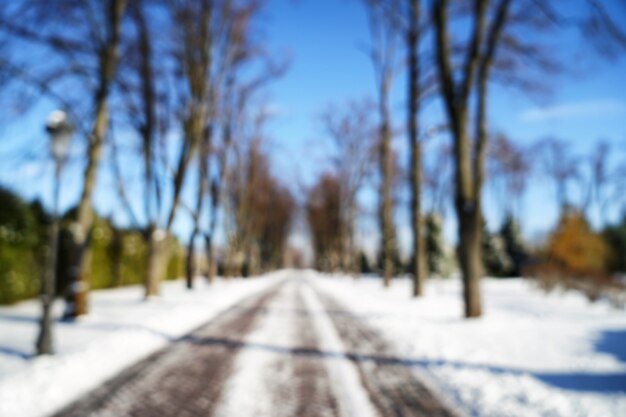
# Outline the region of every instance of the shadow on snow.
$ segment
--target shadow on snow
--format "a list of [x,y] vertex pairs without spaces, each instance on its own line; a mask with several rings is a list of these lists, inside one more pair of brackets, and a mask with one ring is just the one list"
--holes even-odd
[[[282,354],[315,357],[326,359],[343,359],[358,363],[370,362],[382,366],[398,366],[416,368],[442,367],[447,366],[462,369],[475,369],[497,374],[509,374],[517,376],[527,375],[549,385],[566,390],[585,392],[605,392],[626,393],[626,372],[608,373],[578,372],[540,372],[516,368],[467,363],[459,361],[436,360],[404,358],[383,355],[325,351],[309,347],[285,347],[268,344],[245,342],[229,338],[201,337],[190,334],[177,339],[148,327],[130,324],[98,323],[83,322],[79,324],[90,330],[112,331],[123,330],[134,330],[145,331],[156,334],[172,342],[177,341],[209,346],[220,346],[231,349],[251,349]],[[303,309],[269,308],[250,308],[233,306],[223,314],[251,315],[277,313],[287,313],[302,316],[308,316],[312,314],[323,314],[355,320],[365,320],[381,316],[378,314],[359,315],[343,310],[329,310],[322,312],[313,312]],[[598,352],[610,354],[622,362],[626,362],[626,330],[608,330],[601,332],[593,347]],[[32,354],[10,347],[0,346],[0,355],[15,356],[26,360],[32,358]],[[0,320],[23,322],[37,322],[38,318],[23,316],[1,315]],[[70,323],[57,319],[57,323],[63,326]]]
[[[316,357],[322,359],[344,359],[358,364],[365,363],[373,363],[379,366],[399,366],[412,368],[451,367],[462,369],[473,369],[496,374],[532,377],[548,385],[565,390],[581,392],[599,392],[626,393],[626,372],[606,373],[580,372],[549,372],[533,371],[510,367],[501,367],[482,364],[475,364],[458,361],[434,360],[426,360],[371,354],[326,351],[311,347],[287,347],[261,343],[247,342],[230,338],[200,337],[189,335],[181,339],[181,341],[206,346],[219,346],[231,349],[251,349],[268,352],[298,356]],[[611,346],[624,350],[618,344],[611,344]],[[613,335],[606,336],[613,341]]]

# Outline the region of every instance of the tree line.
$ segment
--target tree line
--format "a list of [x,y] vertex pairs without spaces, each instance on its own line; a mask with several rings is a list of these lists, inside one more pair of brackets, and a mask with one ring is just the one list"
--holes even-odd
[[[264,48],[259,20],[263,4],[259,1],[125,0],[87,1],[55,0],[47,2],[4,2],[0,8],[2,96],[18,107],[18,115],[44,102],[67,112],[81,145],[74,146],[83,171],[80,198],[66,215],[65,240],[68,257],[60,272],[60,281],[66,283],[68,319],[88,313],[88,291],[99,268],[93,263],[99,230],[93,202],[98,173],[108,167],[115,182],[111,193],[119,202],[143,252],[141,273],[146,298],[157,294],[171,259],[178,256],[178,245],[171,235],[176,220],[183,212],[192,218],[192,232],[188,242],[185,261],[187,284],[191,289],[198,266],[196,240],[204,238],[207,266],[203,269],[210,280],[216,272],[215,236],[222,224],[227,240],[227,252],[222,265],[226,274],[256,273],[281,266],[295,206],[293,194],[272,172],[264,131],[268,111],[260,93],[286,70],[286,61],[270,55]],[[196,188],[191,198],[183,198],[183,190]]]
[[[253,273],[281,266],[298,203],[291,191],[272,171],[263,128],[269,116],[261,92],[286,71],[286,62],[267,52],[260,30],[261,0],[117,0],[95,1],[52,0],[44,2],[4,2],[0,7],[0,67],[2,95],[20,112],[42,103],[52,103],[68,112],[81,142],[82,190],[67,227],[71,258],[64,272],[69,283],[67,318],[86,314],[95,218],[93,200],[99,170],[108,162],[115,180],[115,192],[133,229],[139,231],[146,252],[143,282],[146,298],[158,294],[162,274],[174,250],[170,237],[176,220],[183,212],[193,219],[185,258],[187,285],[193,287],[197,238],[205,240],[206,275],[211,279],[216,272],[215,236],[222,228],[227,239],[223,265],[225,274]],[[370,36],[365,51],[371,63],[375,95],[373,102],[352,101],[322,114],[321,121],[337,150],[332,166],[308,192],[304,212],[309,226],[316,265],[324,269],[354,270],[358,263],[358,192],[374,177],[377,187],[380,264],[385,286],[390,284],[399,250],[395,214],[402,198],[401,185],[408,179],[413,295],[422,295],[425,277],[438,263],[425,255],[441,249],[440,238],[426,232],[441,229],[439,217],[450,194],[458,224],[456,255],[463,279],[465,316],[481,316],[480,284],[490,239],[485,239],[483,196],[488,173],[494,178],[494,187],[506,190],[508,215],[518,222],[515,201],[523,196],[528,178],[527,150],[489,128],[490,89],[496,82],[526,91],[542,88],[546,78],[566,71],[544,41],[562,29],[577,30],[598,59],[616,59],[626,46],[626,37],[602,3],[594,0],[580,0],[581,16],[569,17],[560,2],[525,0],[363,0]],[[554,180],[562,208],[569,207],[569,187],[581,177],[565,166],[562,140],[543,141],[540,153],[547,173]],[[607,151],[599,150],[590,171],[593,179],[583,210],[608,211],[607,194],[615,189],[604,170]],[[403,73],[406,80],[404,134],[408,154],[396,152],[392,140],[398,133],[391,101],[392,88]],[[433,101],[442,107],[442,125],[426,126],[423,122],[423,109]],[[433,147],[432,138],[447,135],[451,140],[449,146]],[[183,190],[192,190],[193,199],[183,198]]]
[[[377,166],[380,268],[385,286],[391,283],[397,251],[397,233],[393,218],[398,202],[394,188],[398,178],[409,181],[409,206],[412,241],[410,252],[414,296],[422,296],[425,276],[436,271],[435,254],[441,253],[438,219],[442,216],[448,195],[453,195],[453,205],[458,225],[456,256],[463,281],[463,295],[466,318],[482,315],[480,279],[485,273],[520,273],[524,258],[519,233],[520,203],[534,170],[554,183],[562,219],[571,215],[571,183],[577,183],[583,196],[579,212],[581,216],[595,209],[605,223],[608,208],[623,209],[623,176],[610,172],[609,148],[606,142],[600,143],[591,157],[583,162],[571,157],[568,141],[556,138],[542,138],[535,147],[526,149],[502,133],[493,131],[489,126],[490,90],[495,83],[528,93],[547,90],[547,79],[568,72],[568,66],[550,48],[548,40],[563,30],[576,31],[596,60],[617,60],[626,48],[626,35],[602,3],[595,1],[576,2],[582,13],[574,16],[560,3],[516,0],[477,0],[468,2],[447,0],[363,0],[371,36],[366,52],[372,63],[376,98],[372,104],[378,118],[363,118],[363,108],[353,104],[345,107],[345,114],[334,112],[323,121],[330,137],[337,144],[336,165],[323,175],[309,193],[307,213],[318,268],[353,270],[358,253],[350,244],[354,237],[355,195],[363,184],[363,165]],[[404,99],[406,111],[404,135],[408,142],[408,155],[398,155],[392,146],[394,131],[389,91],[400,74],[408,81]],[[499,193],[505,216],[501,235],[508,238],[509,261],[499,255],[502,242],[485,228],[483,193],[489,176],[495,193]],[[433,101],[439,102],[443,110],[442,125],[423,126],[422,109]],[[437,150],[430,144],[432,138],[442,132],[452,139]],[[406,159],[406,172],[400,172],[398,158]],[[365,139],[354,141],[354,135]]]

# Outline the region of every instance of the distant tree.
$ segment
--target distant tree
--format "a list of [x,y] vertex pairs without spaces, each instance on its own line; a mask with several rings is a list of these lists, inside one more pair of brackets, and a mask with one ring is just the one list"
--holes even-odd
[[181,76],[178,81],[178,110],[183,138],[181,149],[174,173],[174,184],[173,203],[167,217],[166,230],[171,228],[178,206],[181,202],[182,187],[188,172],[188,168],[193,160],[197,159],[199,167],[198,190],[196,194],[196,205],[190,209],[193,222],[193,227],[188,246],[186,274],[188,288],[193,287],[193,263],[195,248],[194,242],[199,230],[200,217],[209,188],[209,170],[208,166],[216,116],[216,90],[223,72],[222,67],[227,59],[223,48],[229,48],[228,39],[232,23],[228,4],[223,7],[217,2],[207,1],[191,2],[169,2],[174,25],[175,56]]
[[570,194],[568,191],[571,184],[580,175],[579,164],[579,160],[572,154],[570,144],[564,140],[551,137],[542,140],[536,145],[534,154],[539,155],[542,173],[546,176],[553,182],[556,193],[556,199],[557,205],[562,213],[574,204],[569,198]]
[[547,254],[549,259],[574,273],[599,273],[607,271],[613,255],[611,248],[601,236],[593,231],[582,213],[572,209],[564,211],[557,227],[550,237],[547,246]]
[[425,222],[426,236],[425,240],[426,248],[426,256],[428,268],[428,272],[430,275],[443,276],[445,273],[445,265],[446,261],[445,244],[443,237],[442,224],[442,219],[439,214],[432,212],[426,215]]
[[610,270],[614,272],[619,272],[626,273],[626,212],[623,216],[621,221],[614,225],[605,226],[602,235],[609,246],[613,248],[615,255],[610,262]]
[[341,183],[333,174],[325,174],[320,177],[317,183],[309,192],[306,207],[306,216],[312,240],[314,263],[317,269],[328,272],[339,268],[341,261],[340,256],[342,252],[342,238],[341,231],[347,228],[341,223],[346,220],[341,215]]
[[[295,201],[291,193],[271,172],[271,162],[268,155],[262,146],[260,126],[257,126],[252,139],[243,150],[244,141],[238,142],[236,148],[240,153],[233,168],[229,184],[229,206],[233,209],[229,216],[232,219],[227,266],[231,275],[244,268],[247,275],[256,275],[259,271],[281,267],[296,208]],[[257,120],[256,125],[262,124],[262,120]]]
[[360,251],[358,255],[359,261],[359,270],[361,274],[368,274],[372,272],[372,270],[368,256],[362,251]]
[[[261,14],[262,2],[252,0],[241,3],[238,8],[233,8],[231,2],[227,2],[231,7],[232,23],[227,41],[223,46],[225,54],[221,65],[218,61],[217,69],[223,66],[223,79],[216,88],[217,112],[217,120],[214,129],[219,129],[220,142],[214,141],[211,146],[214,159],[215,169],[209,171],[210,181],[209,193],[210,203],[207,212],[210,224],[202,231],[204,238],[207,263],[207,279],[212,282],[216,267],[213,244],[217,229],[219,213],[229,208],[229,198],[225,198],[229,184],[238,183],[236,170],[231,165],[232,156],[238,161],[235,166],[242,161],[241,154],[249,143],[251,124],[254,137],[267,118],[267,109],[261,104],[259,109],[253,110],[255,96],[269,83],[282,76],[287,68],[287,62],[275,60],[260,44],[255,25]],[[224,219],[228,224],[228,214]]]
[[612,188],[612,192],[610,195],[610,199],[615,205],[616,210],[622,213],[626,213],[626,158],[624,158],[616,168],[613,173],[611,178]]
[[259,191],[264,197],[255,208],[255,212],[260,214],[263,213],[263,220],[260,232],[257,238],[260,250],[261,269],[265,271],[284,267],[284,260],[287,253],[287,244],[295,214],[296,206],[295,200],[290,191],[275,178],[270,178],[268,182]]
[[506,272],[507,275],[512,276],[520,276],[522,273],[522,268],[528,259],[529,255],[528,247],[524,241],[519,224],[513,216],[507,216],[500,230],[500,235],[503,241],[505,251],[507,256],[510,261],[510,267]]
[[[409,268],[411,268],[411,263],[415,261],[409,258],[408,263],[403,262],[403,259],[401,258],[399,248],[396,243],[392,249],[391,253],[392,267],[393,272],[392,277],[398,275],[406,273]],[[376,266],[378,271],[383,271],[384,267],[384,263],[382,251],[380,249],[377,254],[376,262]],[[394,229],[393,237],[396,238]]]
[[340,186],[340,204],[339,208],[341,219],[340,226],[346,228],[338,231],[342,240],[340,257],[341,261],[341,268],[347,271],[354,271],[357,267],[355,241],[355,225],[358,215],[359,208],[357,202],[357,197],[363,186],[366,178],[371,174],[375,159],[376,132],[372,122],[372,104],[367,101],[351,101],[340,108],[331,105],[322,115],[322,121],[326,133],[333,143],[332,160],[332,170]]
[[504,217],[520,216],[520,203],[526,189],[531,171],[530,153],[505,135],[501,133],[495,136],[488,151],[488,170],[491,181],[498,194],[497,197],[502,204]]
[[604,140],[599,140],[596,144],[591,153],[583,160],[588,169],[588,173],[587,177],[582,179],[587,183],[582,185],[584,195],[584,199],[581,207],[588,217],[591,217],[594,212],[594,207],[601,224],[606,224],[608,214],[611,208],[619,209],[620,197],[621,192],[620,185],[623,189],[625,181],[623,173],[619,170],[624,170],[619,163],[612,164],[616,154],[610,143]]
[[511,269],[512,263],[507,253],[505,243],[501,235],[497,233],[491,233],[488,229],[486,222],[483,224],[482,245],[483,267],[486,273],[487,274],[496,277],[505,277]]
[[357,219],[359,209],[357,199],[366,179],[371,173],[375,160],[376,131],[372,122],[372,104],[366,101],[357,102],[353,101],[340,108],[333,106],[329,107],[322,115],[322,122],[326,132],[333,144],[332,170],[340,186],[340,203],[339,207],[341,219],[340,228],[337,232],[342,242],[339,255],[342,268],[347,271],[355,271],[357,267],[355,236],[355,223]]
[[[207,260],[207,278],[211,281],[213,277],[214,265],[213,244],[226,176],[229,156],[234,141],[239,139],[241,125],[246,123],[247,108],[255,95],[270,82],[283,75],[287,67],[286,63],[276,61],[265,50],[260,41],[256,24],[261,16],[263,2],[252,0],[237,3],[230,1],[218,3],[212,26],[211,41],[213,45],[210,72],[208,76],[211,93],[210,111],[213,117],[209,129],[212,137],[219,129],[221,141],[217,141],[217,135],[199,150],[200,166],[205,168],[206,175],[200,174],[205,179],[199,183],[196,199],[196,208],[193,213],[195,233],[190,237],[188,256],[193,254],[192,246],[197,234],[202,233],[204,237]],[[204,214],[208,214],[208,226],[200,227],[200,221]],[[209,158],[215,163],[216,169],[209,169]],[[204,210],[203,200],[210,199],[210,205]],[[191,261],[189,261],[188,275],[191,276]]]
[[424,163],[424,179],[423,186],[426,199],[429,203],[426,210],[427,213],[435,213],[443,219],[447,204],[451,202],[450,197],[453,194],[452,189],[453,184],[452,177],[453,151],[450,145],[446,143],[441,143],[435,148],[427,152],[433,156],[429,163]]
[[[295,201],[288,189],[281,185],[278,179],[271,174],[269,156],[262,152],[260,148],[253,146],[250,150],[249,162],[246,192],[248,200],[249,213],[248,214],[250,239],[248,243],[246,259],[252,274],[256,274],[259,266],[263,271],[282,267],[283,256],[287,248],[287,241],[295,211]],[[258,250],[258,254],[253,252]],[[253,258],[258,256],[258,260]]]

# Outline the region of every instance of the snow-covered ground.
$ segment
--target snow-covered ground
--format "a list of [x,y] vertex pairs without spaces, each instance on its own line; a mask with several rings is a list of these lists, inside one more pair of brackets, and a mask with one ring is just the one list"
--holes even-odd
[[[318,290],[334,297],[393,344],[399,358],[461,412],[470,416],[546,416],[565,417],[588,416],[626,417],[626,312],[614,309],[605,303],[591,304],[579,293],[544,293],[522,279],[496,280],[487,279],[483,281],[484,318],[462,320],[461,287],[458,279],[429,281],[424,299],[410,298],[410,281],[397,278],[389,289],[383,289],[379,278],[328,277],[311,271],[283,271],[264,278],[245,280],[219,281],[210,287],[198,279],[196,291],[186,291],[183,281],[164,283],[162,298],[142,302],[142,289],[138,287],[99,291],[92,293],[92,314],[76,323],[57,322],[55,326],[57,355],[32,359],[40,306],[35,300],[0,308],[0,417],[43,416],[58,409],[127,367],[215,316],[229,307],[287,277],[303,277]],[[221,415],[230,415],[228,404],[242,406],[241,394],[253,401],[256,410],[261,403],[265,386],[250,387],[249,373],[260,373],[264,364],[277,355],[270,352],[264,358],[244,350],[237,366],[238,372],[228,385],[226,399]],[[248,338],[247,343],[287,346],[297,341],[293,329],[278,315],[269,315]],[[341,351],[333,324],[326,315],[311,315],[311,321],[323,350]],[[328,363],[330,374],[336,373],[333,383],[350,386],[351,373],[337,367],[337,361]],[[282,309],[294,307],[287,296],[293,289],[289,285],[275,302]],[[311,291],[304,291],[306,308],[316,310],[323,309]],[[354,402],[360,396],[347,393],[345,397]],[[349,409],[361,409],[362,401],[350,405]],[[62,309],[61,303],[56,303],[57,313]]]
[[[0,307],[0,417],[16,417],[43,416],[56,410],[97,386],[126,367],[149,355],[173,340],[187,333],[249,295],[259,292],[285,277],[284,271],[269,276],[245,280],[218,280],[210,286],[198,278],[195,291],[188,291],[182,281],[163,283],[162,296],[146,302],[142,300],[143,289],[137,286],[111,290],[94,291],[91,296],[91,314],[75,323],[55,322],[55,335],[56,355],[32,359],[40,307],[36,299],[8,307]],[[58,317],[63,307],[62,302],[56,302],[55,309]]]
[[335,297],[386,337],[395,347],[402,359],[441,394],[467,414],[473,416],[576,416],[613,417],[626,416],[626,312],[614,309],[604,303],[591,304],[578,293],[561,293],[545,294],[522,279],[495,280],[486,278],[483,284],[484,318],[469,320],[462,319],[461,288],[459,280],[438,280],[428,282],[425,298],[418,300],[410,299],[410,281],[397,278],[389,289],[383,289],[380,279],[325,278],[317,279],[317,274],[309,272],[309,276],[319,289]]

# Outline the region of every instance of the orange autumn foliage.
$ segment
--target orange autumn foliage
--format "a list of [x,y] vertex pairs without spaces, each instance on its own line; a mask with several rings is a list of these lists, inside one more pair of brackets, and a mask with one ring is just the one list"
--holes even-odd
[[551,236],[547,246],[547,253],[550,260],[556,262],[572,272],[589,273],[606,271],[612,256],[612,249],[599,234],[593,232],[585,218],[578,212],[572,211],[564,214],[561,219],[557,228]]

